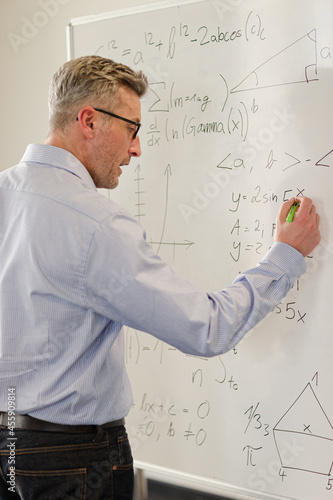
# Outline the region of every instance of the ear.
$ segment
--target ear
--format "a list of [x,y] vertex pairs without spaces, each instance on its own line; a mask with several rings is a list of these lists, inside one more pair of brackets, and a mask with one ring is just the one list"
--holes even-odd
[[92,139],[95,137],[96,123],[95,124],[96,118],[96,113],[94,109],[89,106],[81,108],[78,114],[77,120],[81,129],[83,133],[87,139]]

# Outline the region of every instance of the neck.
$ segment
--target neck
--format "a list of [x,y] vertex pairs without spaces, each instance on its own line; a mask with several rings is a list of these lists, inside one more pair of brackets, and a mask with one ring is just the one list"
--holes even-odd
[[85,161],[85,151],[84,144],[82,144],[82,141],[76,140],[72,135],[74,134],[69,133],[65,138],[62,134],[55,132],[51,132],[47,137],[44,142],[45,145],[50,145],[64,149],[68,151],[74,155],[82,164],[86,166]]

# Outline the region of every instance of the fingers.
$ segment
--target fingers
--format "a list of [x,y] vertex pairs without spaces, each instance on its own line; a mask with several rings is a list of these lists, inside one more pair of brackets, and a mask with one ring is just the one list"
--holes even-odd
[[295,199],[300,203],[299,208],[298,210],[301,215],[307,215],[311,214],[311,210],[312,212],[314,211],[315,212],[316,210],[311,199],[306,197],[300,197]]
[[306,197],[297,199],[300,203],[298,210],[298,214],[296,214],[300,223],[306,223],[309,225],[313,224],[313,229],[318,229],[320,220],[319,216],[316,211],[316,208],[311,199]]
[[284,222],[286,219],[292,206],[296,199],[299,203],[299,207],[297,209],[295,216],[295,218],[298,214],[299,218],[311,216],[315,218],[316,210],[311,199],[307,197],[303,197],[293,198],[283,203],[280,209],[279,218],[281,222]]
[[316,227],[318,227],[319,223],[319,215],[317,214],[315,205],[312,205],[310,210],[309,217],[311,221],[312,219],[315,226]]
[[295,201],[295,198],[291,198],[291,199],[283,203],[280,209],[280,211],[278,217],[279,218],[281,222],[285,221],[290,210],[292,206]]
[[275,237],[275,241],[282,241],[292,246],[302,253],[304,257],[309,254],[317,246],[320,241],[320,235],[319,226],[320,218],[316,211],[316,208],[311,199],[306,197],[298,197],[297,200],[300,204],[291,223],[286,221],[287,216],[296,198],[293,198],[282,205],[277,220],[277,225]]

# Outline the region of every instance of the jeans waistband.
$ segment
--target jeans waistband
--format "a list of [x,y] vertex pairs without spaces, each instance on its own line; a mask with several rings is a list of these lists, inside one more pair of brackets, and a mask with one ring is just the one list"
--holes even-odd
[[57,424],[37,419],[28,415],[21,415],[17,414],[14,416],[4,412],[0,412],[0,426],[17,429],[50,432],[94,432],[98,428],[110,428],[123,425],[126,423],[124,418],[120,419],[100,425],[71,425]]

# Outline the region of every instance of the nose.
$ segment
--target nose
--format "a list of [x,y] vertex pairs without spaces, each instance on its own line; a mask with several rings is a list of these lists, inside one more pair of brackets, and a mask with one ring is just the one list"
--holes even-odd
[[137,135],[133,141],[132,142],[129,151],[129,155],[133,157],[137,157],[141,156],[141,148],[139,136]]

